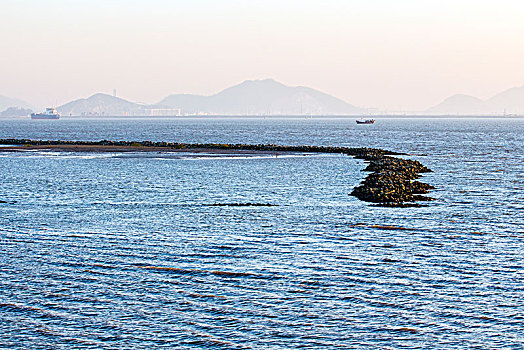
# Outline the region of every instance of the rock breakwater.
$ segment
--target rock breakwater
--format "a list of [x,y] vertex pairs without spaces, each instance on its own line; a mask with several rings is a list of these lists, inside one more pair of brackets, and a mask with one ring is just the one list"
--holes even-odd
[[29,139],[0,139],[0,144],[12,146],[1,148],[5,151],[12,151],[24,149],[31,147],[39,149],[65,149],[69,151],[147,151],[159,151],[172,152],[193,150],[191,151],[224,152],[247,151],[273,153],[317,153],[344,154],[370,162],[364,170],[370,172],[360,185],[354,188],[351,194],[361,200],[374,203],[383,206],[399,207],[420,206],[416,201],[427,201],[432,199],[423,195],[435,188],[433,186],[417,181],[421,173],[432,172],[418,161],[393,157],[406,154],[381,149],[362,147],[358,148],[302,145],[298,146],[290,146],[270,144],[229,144],[207,143],[181,143],[146,141],[110,141],[106,140],[96,141],[33,140]]
[[95,150],[102,150],[108,147],[116,147],[125,148],[130,151],[147,151],[159,148],[166,151],[177,150],[221,150],[225,151],[232,150],[267,152],[292,152],[315,153],[332,153],[345,154],[356,157],[362,157],[390,155],[402,155],[402,153],[394,152],[381,149],[363,147],[357,148],[325,146],[314,146],[310,145],[290,146],[271,144],[229,144],[207,143],[182,143],[166,142],[144,141],[111,141],[107,140],[95,141],[75,141],[53,140],[13,139],[0,139],[0,144],[4,145],[23,146],[41,146],[38,148],[47,148],[45,147],[76,149],[80,151],[82,146],[86,147],[88,146]]

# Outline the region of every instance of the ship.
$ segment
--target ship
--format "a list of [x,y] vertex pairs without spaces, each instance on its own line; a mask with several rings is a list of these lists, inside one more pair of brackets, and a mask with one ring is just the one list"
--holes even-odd
[[47,107],[44,113],[32,113],[31,115],[31,119],[59,119],[60,115],[55,108],[49,107],[48,109]]
[[373,119],[367,119],[365,120],[356,120],[356,123],[359,124],[372,124],[376,121]]

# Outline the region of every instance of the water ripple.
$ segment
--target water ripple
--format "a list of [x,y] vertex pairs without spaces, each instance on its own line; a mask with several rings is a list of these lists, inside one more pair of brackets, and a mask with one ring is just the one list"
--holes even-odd
[[[347,195],[362,177],[363,162],[346,157],[237,158],[225,159],[212,157],[159,160],[153,157],[110,155],[84,157],[71,154],[0,154],[2,171],[0,217],[0,342],[4,348],[115,349],[178,348],[182,349],[397,348],[522,348],[524,244],[522,208],[523,126],[522,121],[466,120],[379,120],[373,129],[356,129],[352,120],[244,120],[238,119],[69,121],[64,118],[50,130],[29,121],[10,121],[0,124],[0,137],[67,139],[152,139],[183,142],[236,142],[370,146],[409,152],[436,172],[425,175],[425,181],[436,186],[435,201],[425,208],[374,208]],[[254,206],[247,203],[270,204],[274,206]]]

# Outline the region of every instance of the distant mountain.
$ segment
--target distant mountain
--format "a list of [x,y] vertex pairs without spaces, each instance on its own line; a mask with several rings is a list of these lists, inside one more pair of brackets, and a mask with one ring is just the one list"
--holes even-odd
[[524,115],[524,86],[509,89],[489,99],[484,101],[472,96],[466,95],[455,95],[448,98],[439,104],[427,110],[426,113],[433,114],[443,114],[480,115],[478,114],[491,115],[514,114]]
[[509,89],[501,93],[496,95],[488,100],[487,103],[492,110],[500,113],[504,113],[504,109],[507,113],[520,114],[524,115],[524,86]]
[[88,98],[75,100],[58,107],[57,108],[58,112],[63,115],[86,116],[126,116],[147,115],[144,106],[139,104],[134,103],[121,98],[101,93],[97,93]]
[[181,94],[170,95],[158,103],[158,105],[181,109],[184,114],[196,114],[201,113],[227,115],[336,115],[361,114],[365,111],[342,100],[316,90],[306,87],[290,87],[271,79],[261,80],[247,81],[224,90],[214,95],[208,96]]
[[0,95],[0,111],[3,111],[10,107],[31,108],[33,108],[30,104],[24,101]]
[[446,99],[438,105],[431,108],[427,110],[428,113],[435,114],[476,114],[483,113],[486,109],[485,102],[475,97],[461,94],[457,94],[450,97]]

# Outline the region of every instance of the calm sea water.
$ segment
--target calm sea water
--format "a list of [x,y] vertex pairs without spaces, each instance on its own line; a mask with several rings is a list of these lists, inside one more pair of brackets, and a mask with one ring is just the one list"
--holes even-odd
[[[304,144],[377,147],[406,152],[435,171],[423,177],[423,181],[438,187],[428,208],[376,208],[347,195],[364,177],[362,161],[343,156],[301,155],[290,157],[216,157],[209,155],[170,157],[160,154],[86,154],[47,152],[0,153],[0,200],[7,201],[0,206],[0,348],[48,349],[103,348],[149,349],[153,348],[274,349],[315,348],[327,349],[364,348],[524,349],[524,119],[379,119],[375,125],[356,125],[353,119],[264,119],[260,118],[152,119],[63,119],[56,121],[0,120],[0,138],[83,140],[153,140],[191,142]],[[210,203],[269,203],[271,207],[210,207]]]

